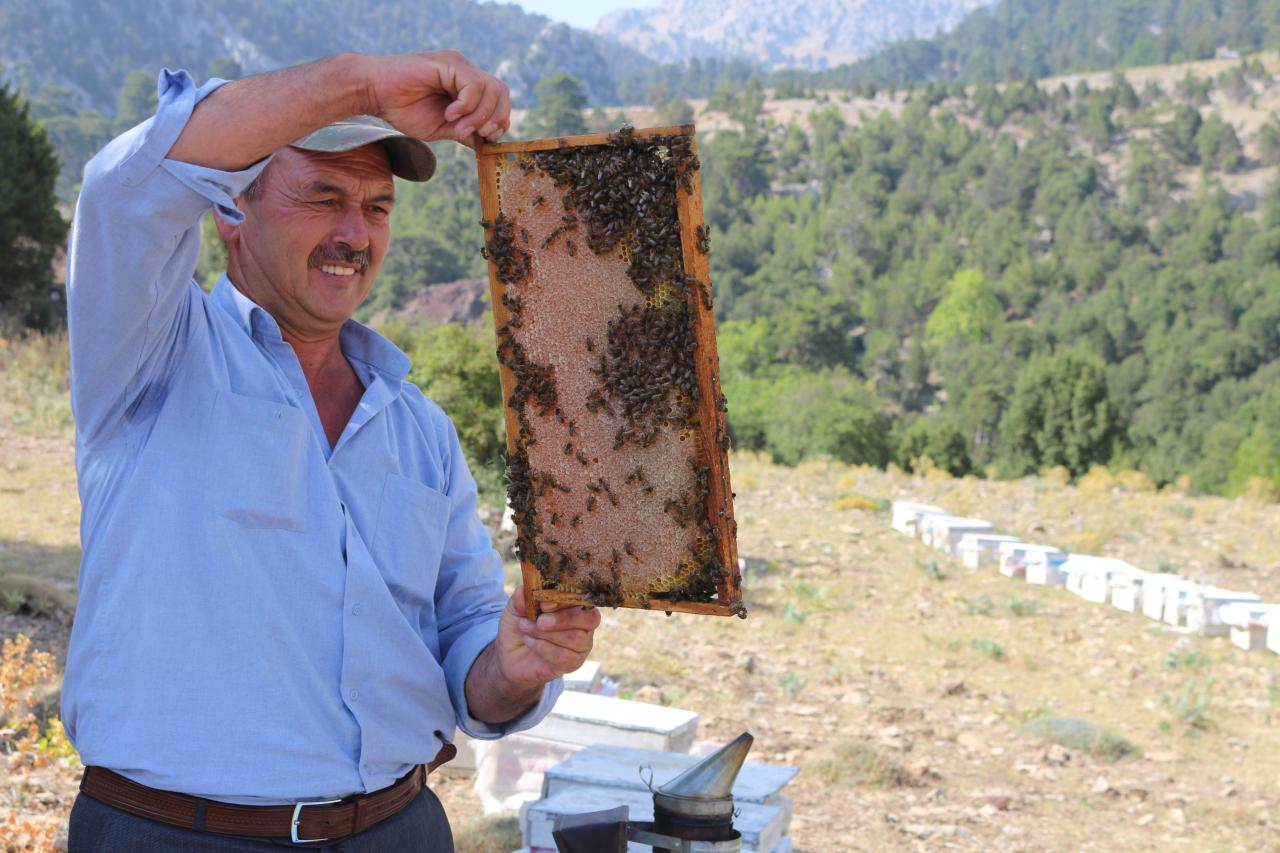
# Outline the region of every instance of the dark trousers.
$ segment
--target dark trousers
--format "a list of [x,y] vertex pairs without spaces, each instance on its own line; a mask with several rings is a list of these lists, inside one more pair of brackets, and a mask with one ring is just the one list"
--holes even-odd
[[287,839],[250,839],[186,830],[142,818],[104,804],[83,794],[77,797],[70,816],[68,853],[262,853],[285,848],[322,850],[328,853],[453,853],[454,845],[446,814],[440,801],[430,789],[424,789],[408,807],[361,833],[336,842],[294,845]]

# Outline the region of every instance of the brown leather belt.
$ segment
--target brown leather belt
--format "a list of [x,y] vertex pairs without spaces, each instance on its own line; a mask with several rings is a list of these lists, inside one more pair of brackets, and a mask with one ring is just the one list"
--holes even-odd
[[411,803],[426,785],[426,777],[433,770],[454,757],[457,749],[451,744],[446,744],[430,765],[419,765],[392,785],[374,793],[353,795],[340,800],[295,803],[291,805],[259,806],[232,804],[149,788],[105,768],[86,766],[79,789],[89,797],[143,818],[190,830],[245,837],[288,838],[295,842],[315,842],[341,839],[358,833],[397,813]]

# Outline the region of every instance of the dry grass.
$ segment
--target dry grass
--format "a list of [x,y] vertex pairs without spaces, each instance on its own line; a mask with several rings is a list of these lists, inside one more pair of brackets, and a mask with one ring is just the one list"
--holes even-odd
[[518,821],[514,815],[497,815],[493,816],[474,816],[458,821],[452,821],[456,853],[508,853],[521,847],[521,835]]
[[0,425],[27,435],[67,435],[73,428],[69,395],[69,354],[66,333],[46,334],[32,333],[22,338],[0,338]]
[[919,779],[908,772],[901,763],[865,741],[854,739],[843,739],[816,751],[804,761],[804,770],[822,781],[841,786],[870,785],[888,788],[901,787],[919,784]]

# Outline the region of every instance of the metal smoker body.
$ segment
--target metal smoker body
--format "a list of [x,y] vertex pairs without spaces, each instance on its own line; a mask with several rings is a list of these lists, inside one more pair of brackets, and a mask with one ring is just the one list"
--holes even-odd
[[654,818],[652,822],[629,822],[627,807],[560,817],[553,835],[560,853],[626,853],[628,841],[651,846],[656,853],[740,853],[742,836],[733,828],[734,808],[732,787],[754,739],[748,732],[743,734],[653,792]]

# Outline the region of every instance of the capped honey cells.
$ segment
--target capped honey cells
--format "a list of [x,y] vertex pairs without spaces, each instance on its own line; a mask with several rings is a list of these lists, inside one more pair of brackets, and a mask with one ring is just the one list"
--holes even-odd
[[508,429],[508,495],[517,531],[516,545],[530,601],[550,601],[744,616],[728,473],[724,399],[720,391],[706,257],[711,239],[703,220],[692,126],[483,146],[478,156],[496,334]]

